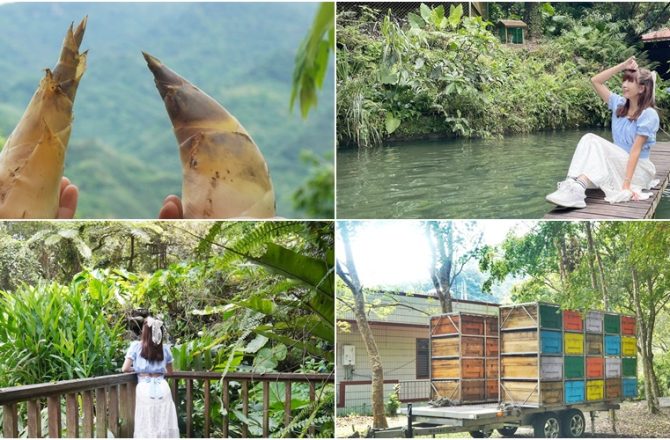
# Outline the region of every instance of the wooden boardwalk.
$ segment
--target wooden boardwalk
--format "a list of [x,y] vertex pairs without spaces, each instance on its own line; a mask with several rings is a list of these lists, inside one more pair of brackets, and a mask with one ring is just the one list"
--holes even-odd
[[661,183],[652,189],[652,196],[644,201],[634,201],[622,203],[612,204],[604,200],[604,193],[600,190],[587,190],[586,208],[578,209],[561,209],[555,208],[544,216],[545,219],[569,220],[576,219],[647,219],[652,218],[659,203],[664,189],[668,184],[670,172],[670,142],[658,142],[653,146],[650,158],[656,167],[657,172],[656,177]]

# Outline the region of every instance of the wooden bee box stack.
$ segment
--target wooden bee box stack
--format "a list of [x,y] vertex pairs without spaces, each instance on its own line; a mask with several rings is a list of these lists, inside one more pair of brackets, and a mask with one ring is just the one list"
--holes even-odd
[[498,316],[463,313],[459,312],[430,317],[430,340],[431,354],[430,375],[432,388],[431,399],[446,398],[455,404],[492,402],[498,402],[498,369],[499,355]]

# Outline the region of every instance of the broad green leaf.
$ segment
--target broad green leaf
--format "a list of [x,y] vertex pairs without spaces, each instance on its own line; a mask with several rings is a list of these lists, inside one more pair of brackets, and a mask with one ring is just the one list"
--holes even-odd
[[431,21],[431,17],[432,13],[431,10],[426,4],[422,3],[420,6],[420,12],[421,16],[426,23],[430,23]]
[[255,353],[259,350],[267,343],[268,339],[267,337],[262,335],[258,335],[245,347],[244,351],[248,353]]
[[457,28],[460,23],[461,19],[463,15],[463,7],[460,3],[457,7],[451,6],[450,7],[450,12],[448,20],[449,24],[452,28]]
[[407,18],[409,22],[411,27],[416,28],[421,28],[425,25],[425,21],[418,15],[414,13],[410,12],[409,14],[408,12]]
[[394,117],[394,115],[390,113],[386,113],[385,127],[388,134],[392,134],[400,125],[402,121],[398,118]]

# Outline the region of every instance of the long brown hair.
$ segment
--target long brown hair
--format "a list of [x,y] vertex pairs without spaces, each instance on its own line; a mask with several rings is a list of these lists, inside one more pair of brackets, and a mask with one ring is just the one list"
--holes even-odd
[[[638,106],[636,112],[631,116],[630,120],[636,120],[646,108],[655,108],[654,91],[654,82],[652,72],[647,69],[640,69],[638,70],[628,70],[624,71],[623,81],[635,82],[640,86],[644,87],[644,89],[638,97]],[[616,111],[616,117],[622,117],[627,116],[630,108],[630,100],[627,98],[624,105],[618,107]]]
[[162,362],[164,358],[163,346],[162,339],[159,344],[155,344],[152,339],[152,330],[145,321],[142,329],[141,342],[141,356],[150,362]]

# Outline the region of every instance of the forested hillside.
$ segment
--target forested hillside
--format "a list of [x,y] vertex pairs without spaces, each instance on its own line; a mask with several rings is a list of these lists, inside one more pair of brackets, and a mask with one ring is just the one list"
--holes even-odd
[[19,119],[46,67],[53,67],[67,26],[88,14],[89,20],[83,48],[89,48],[88,68],[81,83],[75,104],[75,121],[66,164],[66,174],[82,189],[77,217],[155,218],[165,195],[181,192],[181,172],[176,143],[168,117],[141,53],[142,49],[155,56],[219,101],[238,118],[254,138],[267,159],[277,194],[278,214],[285,217],[300,217],[306,215],[293,209],[291,196],[305,181],[312,167],[300,160],[300,151],[309,150],[322,157],[333,150],[333,74],[329,75],[320,94],[318,108],[305,120],[288,108],[295,55],[312,22],[317,3],[250,4],[234,3],[137,3],[36,3],[0,5],[0,72],[0,137],[7,137]]

